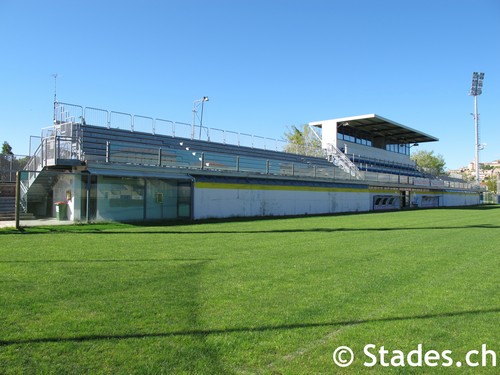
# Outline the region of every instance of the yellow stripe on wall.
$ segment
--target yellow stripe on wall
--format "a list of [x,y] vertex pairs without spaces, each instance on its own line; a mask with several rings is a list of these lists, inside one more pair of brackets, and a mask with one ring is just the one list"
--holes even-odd
[[[310,186],[275,185],[259,184],[224,183],[218,182],[196,182],[195,187],[199,189],[216,189],[239,190],[256,190],[279,191],[283,191],[332,192],[372,193],[373,194],[399,194],[400,190],[396,188],[394,190],[384,189],[349,188],[320,187]],[[437,191],[429,190],[427,191],[415,191],[414,194],[423,195],[441,195],[445,194],[449,195],[464,194],[464,192]]]
[[358,188],[337,188],[306,186],[273,185],[259,184],[248,184],[226,183],[202,182],[196,182],[195,187],[201,189],[221,189],[244,190],[259,190],[282,191],[302,191],[331,192],[353,192],[357,193],[362,192],[368,192],[368,189]]

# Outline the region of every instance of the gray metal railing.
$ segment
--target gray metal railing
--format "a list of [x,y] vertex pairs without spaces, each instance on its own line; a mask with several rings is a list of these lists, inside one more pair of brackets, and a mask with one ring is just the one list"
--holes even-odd
[[132,132],[136,131],[155,134],[160,134],[175,137],[208,141],[275,151],[287,152],[291,152],[287,142],[283,140],[213,128],[176,121],[126,113],[122,112],[112,111],[91,107],[84,107],[68,103],[56,102],[54,108],[54,120],[57,124],[65,122],[75,122],[90,125],[129,130]]
[[132,143],[118,142],[108,142],[106,144],[106,163],[112,163],[192,169],[214,171],[246,173],[264,175],[286,176],[351,181],[356,181],[381,184],[397,184],[418,187],[435,187],[455,189],[476,189],[474,184],[443,179],[417,177],[375,172],[359,171],[359,177],[349,173],[334,165],[330,166],[296,162],[290,162],[274,159],[269,159],[198,151],[191,148],[187,150],[162,149],[161,147],[145,146]]
[[[111,128],[118,128],[155,134],[160,134],[178,138],[197,139],[211,142],[269,150],[318,157],[326,157],[326,151],[316,147],[309,148],[301,145],[293,145],[283,140],[276,139],[220,129],[194,125],[188,123],[131,114],[57,102],[54,106],[54,121],[59,124],[69,121],[74,121],[78,123]],[[412,177],[390,173],[370,172],[368,167],[369,161],[365,171],[359,171],[358,178],[363,181],[376,182],[398,182],[402,180],[407,180],[408,185],[425,186],[439,186],[453,188],[479,189],[476,185],[465,182],[448,181],[444,179]],[[61,141],[66,142],[60,137],[56,141],[54,153],[65,152],[69,149],[61,145]],[[44,154],[45,162],[48,162],[51,148],[47,146]],[[116,156],[112,151],[108,155],[111,162]],[[162,150],[156,149],[153,154],[162,156]],[[138,156],[133,157],[129,155],[132,163]],[[230,167],[239,171],[237,164]],[[178,162],[179,167],[187,164],[183,162]],[[292,168],[295,172],[296,164],[292,163]],[[239,162],[244,161],[245,157],[240,157]],[[321,166],[320,170],[324,171],[326,167]],[[340,173],[334,173],[337,179]],[[73,159],[74,146],[71,150]],[[351,174],[345,173],[351,179]],[[72,134],[73,141],[76,136]]]

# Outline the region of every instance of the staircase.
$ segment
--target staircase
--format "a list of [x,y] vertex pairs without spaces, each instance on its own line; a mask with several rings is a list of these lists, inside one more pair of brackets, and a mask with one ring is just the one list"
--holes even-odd
[[15,220],[15,182],[6,182],[4,183],[0,183],[0,220]]
[[335,165],[339,167],[349,174],[357,179],[361,179],[362,175],[357,167],[345,154],[332,144],[328,144],[326,148],[328,161],[332,162]]
[[[11,221],[15,220],[15,183],[2,183],[0,186],[0,221]],[[28,220],[35,219],[34,215],[31,213],[20,212],[20,218],[24,220]]]
[[0,199],[0,221],[13,220],[15,219],[15,197],[7,197],[1,196]]
[[[347,173],[353,177],[357,179],[363,179],[361,173],[355,164],[341,151],[334,145],[328,142],[326,150],[327,160],[343,170]],[[316,131],[312,125],[308,125],[314,135],[319,141],[323,143],[322,137]]]
[[52,126],[42,130],[42,135],[40,144],[31,157],[24,169],[26,171],[24,177],[20,182],[20,218],[29,219],[33,218],[32,214],[28,213],[28,205],[42,201],[52,186],[52,178],[45,175],[43,171],[49,168],[53,169],[57,169],[59,165],[66,167],[69,165],[80,165],[82,160],[80,130],[79,124],[71,122],[58,122]]

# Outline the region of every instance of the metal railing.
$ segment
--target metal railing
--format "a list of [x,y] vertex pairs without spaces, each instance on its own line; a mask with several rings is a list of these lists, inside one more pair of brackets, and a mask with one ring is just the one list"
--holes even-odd
[[[238,146],[290,153],[308,156],[327,158],[327,152],[317,147],[305,147],[301,145],[294,145],[282,140],[208,127],[169,120],[131,114],[90,107],[84,107],[68,103],[56,102],[54,106],[54,122],[59,126],[67,122],[75,121],[76,125],[83,124],[113,128],[127,129],[133,132],[137,131],[174,137],[200,140]],[[427,186],[439,186],[453,188],[479,189],[479,187],[466,182],[447,181],[443,179],[416,177],[407,176],[403,173],[399,174],[378,172],[369,172],[368,161],[366,171],[361,171],[357,167],[354,171],[342,172],[350,179],[354,178],[370,182],[398,182],[402,180],[408,180],[408,185]],[[56,158],[61,152],[65,152],[73,157],[81,158],[73,145],[69,153],[70,148],[64,146],[69,139],[65,139],[58,133],[54,147],[54,158],[48,158],[52,149],[46,145],[45,158],[45,163]],[[128,155],[129,161],[133,163],[140,157]],[[161,157],[162,153],[161,149],[155,149],[152,153]],[[176,165],[181,167],[187,163],[178,160]],[[228,168],[238,170],[238,165],[233,165]],[[110,151],[111,161],[117,157]],[[291,163],[293,169],[301,163]],[[73,132],[71,136],[73,143],[76,137]],[[141,156],[142,159],[149,160],[147,156]],[[336,179],[341,174],[335,172]],[[240,162],[246,157],[239,157]],[[393,163],[397,169],[397,163]],[[285,162],[275,161],[283,164]],[[321,170],[325,169],[321,165]]]
[[89,125],[100,126],[108,128],[115,128],[148,133],[165,135],[175,137],[208,141],[267,150],[286,152],[290,152],[287,141],[278,139],[208,127],[170,120],[101,109],[92,107],[84,107],[68,103],[56,102],[54,106],[54,123],[58,124],[66,122],[74,122]]
[[327,152],[328,160],[341,168],[346,172],[358,179],[360,179],[361,175],[359,170],[355,164],[351,161],[347,155],[342,152],[334,145],[329,143],[328,145]]
[[0,154],[0,182],[15,182],[16,176],[16,172],[23,169],[27,163],[29,157],[25,155],[9,154]]
[[163,167],[194,169],[212,171],[245,173],[249,174],[299,177],[319,179],[331,179],[347,181],[355,181],[371,183],[407,185],[417,187],[435,187],[455,189],[475,189],[476,185],[468,183],[443,179],[417,177],[385,173],[363,171],[359,171],[359,175],[354,175],[334,165],[329,166],[269,159],[200,151],[189,148],[189,150],[177,149],[164,149],[160,147],[145,146],[132,143],[107,141],[106,146],[106,154],[105,163],[111,163]]
[[[81,138],[79,132],[79,127],[77,123],[69,122],[59,122],[59,120],[66,119],[69,113],[65,112],[58,113],[57,122],[51,127],[42,129],[42,134],[40,143],[26,164],[23,169],[28,173],[27,179],[21,183],[20,190],[20,202],[22,210],[26,213],[27,207],[26,197],[30,187],[34,182],[40,170],[47,166],[57,165],[62,160],[82,160]],[[31,148],[31,138],[30,140],[30,150]]]

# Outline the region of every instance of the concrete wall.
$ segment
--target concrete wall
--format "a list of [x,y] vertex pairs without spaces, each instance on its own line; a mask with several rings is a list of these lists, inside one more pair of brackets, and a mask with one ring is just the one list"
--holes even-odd
[[[365,186],[355,187],[325,187],[305,186],[271,185],[252,183],[195,182],[193,219],[263,216],[275,216],[321,214],[348,212],[364,212],[376,209],[400,209],[400,193],[398,189],[381,191],[369,189]],[[479,195],[460,192],[432,191],[411,192],[410,199],[414,207],[431,207],[475,205],[479,203]],[[374,199],[381,195],[397,198],[390,207],[374,207]]]
[[476,193],[472,194],[473,193],[453,192],[445,192],[443,195],[443,206],[461,206],[476,205],[480,204],[480,194]]
[[298,215],[369,211],[371,207],[371,196],[366,188],[331,188],[304,186],[298,186],[218,183],[204,182],[196,182],[194,192],[194,219],[237,217]]
[[59,202],[67,202],[67,215],[65,219],[73,221],[79,220],[81,216],[81,199],[82,195],[81,182],[81,175],[75,174],[60,174],[57,181],[54,186],[53,189],[52,217],[56,217],[56,207],[54,203]]
[[429,197],[434,196],[438,197],[439,207],[467,206],[472,205],[476,205],[480,204],[480,193],[474,193],[455,191],[444,191],[434,191],[412,192],[411,197],[411,202],[413,206],[420,207],[428,207]]

